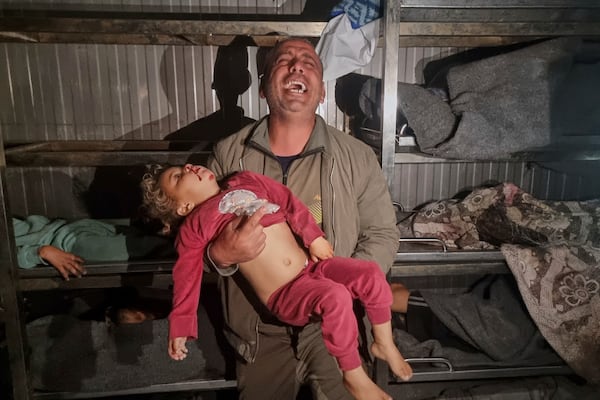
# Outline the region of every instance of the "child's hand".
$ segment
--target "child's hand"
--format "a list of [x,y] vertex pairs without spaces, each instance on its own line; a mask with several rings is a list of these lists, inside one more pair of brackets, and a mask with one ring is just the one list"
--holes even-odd
[[171,358],[175,360],[182,360],[186,358],[188,351],[185,345],[187,338],[185,337],[178,337],[173,339],[169,339],[168,353]]
[[315,262],[333,257],[334,253],[333,248],[329,242],[323,237],[319,237],[313,241],[310,245],[309,250],[311,256],[311,260]]
[[69,274],[78,277],[86,274],[86,271],[83,265],[84,261],[82,258],[72,253],[66,252],[56,247],[49,245],[44,245],[39,248],[38,253],[41,258],[53,266],[62,275],[65,280],[69,280]]

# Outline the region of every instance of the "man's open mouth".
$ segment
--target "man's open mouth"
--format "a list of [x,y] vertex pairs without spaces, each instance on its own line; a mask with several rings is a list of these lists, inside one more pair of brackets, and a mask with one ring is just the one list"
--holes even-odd
[[290,80],[285,84],[285,88],[295,93],[305,93],[307,90],[306,86],[303,82],[294,80]]

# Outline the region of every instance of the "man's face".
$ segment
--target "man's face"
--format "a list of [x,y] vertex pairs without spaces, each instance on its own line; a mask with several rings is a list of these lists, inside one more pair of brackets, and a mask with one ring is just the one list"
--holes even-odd
[[281,44],[277,49],[277,53],[270,59],[272,63],[265,79],[261,95],[266,98],[271,114],[286,112],[308,112],[312,114],[316,111],[318,104],[323,102],[325,94],[324,84],[322,80],[322,68],[319,58],[311,44],[301,40],[290,40]]

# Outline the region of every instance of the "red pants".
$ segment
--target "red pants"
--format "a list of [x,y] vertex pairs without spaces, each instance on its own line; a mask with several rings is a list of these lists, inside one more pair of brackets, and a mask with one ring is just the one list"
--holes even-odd
[[281,321],[294,326],[302,326],[308,323],[311,318],[317,317],[321,319],[321,326],[324,342],[328,350],[337,360],[340,367],[343,371],[354,369],[362,364],[358,350],[358,327],[353,308],[353,299],[359,298],[364,307],[371,324],[380,324],[391,320],[392,293],[384,274],[375,262],[351,258],[336,257],[315,263],[311,262],[293,281],[279,289],[270,297],[267,306]]

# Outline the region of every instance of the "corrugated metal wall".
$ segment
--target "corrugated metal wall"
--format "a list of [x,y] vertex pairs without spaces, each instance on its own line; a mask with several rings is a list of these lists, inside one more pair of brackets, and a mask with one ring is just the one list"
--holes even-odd
[[[210,46],[172,46],[37,44],[2,43],[0,47],[0,91],[5,94],[0,99],[0,128],[5,142],[16,142],[42,140],[123,139],[161,139],[169,133],[216,111],[220,105],[211,84],[217,48]],[[463,190],[491,181],[512,181],[541,198],[574,199],[597,196],[600,191],[598,184],[588,178],[554,172],[524,163],[487,162],[470,163],[397,164],[396,183],[392,190],[394,199],[409,209],[430,200],[450,197]],[[7,175],[11,209],[17,215],[40,213],[50,216],[75,217],[87,216],[86,211],[79,198],[93,177],[93,168],[9,168]],[[422,82],[422,69],[427,61],[455,53],[461,49],[443,48],[400,48],[399,79],[410,83]],[[252,1],[152,2],[118,1],[110,3],[110,8],[118,9],[127,8],[165,7],[170,10],[194,11],[199,8],[221,7],[221,12],[254,7],[273,2],[256,0]],[[238,103],[249,117],[256,119],[268,113],[266,104],[258,95],[256,59],[257,48],[250,46],[248,69],[253,79],[249,89],[240,96]],[[342,130],[347,130],[346,117],[335,105],[335,82],[328,82],[326,102],[317,110],[329,123]],[[356,72],[381,78],[382,53],[380,48],[371,64]],[[273,7],[272,12],[301,13],[303,2],[289,0],[280,7]],[[5,1],[0,4],[14,6],[40,5],[39,1]],[[67,8],[70,2],[60,1]]]
[[508,181],[512,182],[541,199],[564,200],[589,199],[598,196],[599,190],[596,180],[590,176],[558,172],[525,162],[455,162],[451,163],[409,163],[396,165],[395,179],[397,183],[392,190],[393,198],[409,210],[432,199],[442,199],[452,197],[458,193],[478,186]]

